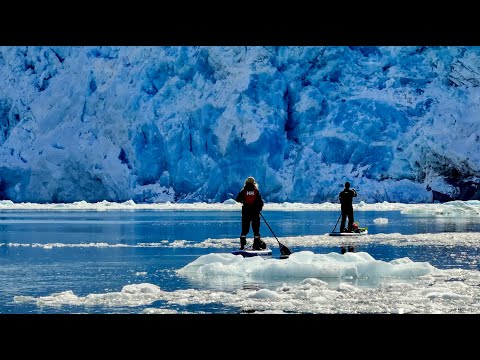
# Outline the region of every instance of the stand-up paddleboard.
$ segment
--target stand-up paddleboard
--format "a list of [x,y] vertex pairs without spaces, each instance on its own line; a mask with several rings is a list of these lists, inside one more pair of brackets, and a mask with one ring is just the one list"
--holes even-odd
[[367,235],[368,233],[368,229],[364,228],[366,229],[360,229],[360,231],[358,232],[332,232],[328,234],[331,236],[339,236],[354,237],[358,236]]
[[250,248],[246,248],[243,250],[235,250],[231,252],[234,255],[240,255],[244,257],[249,257],[258,256],[267,257],[272,256],[272,250],[268,248],[266,249],[258,250],[254,250]]

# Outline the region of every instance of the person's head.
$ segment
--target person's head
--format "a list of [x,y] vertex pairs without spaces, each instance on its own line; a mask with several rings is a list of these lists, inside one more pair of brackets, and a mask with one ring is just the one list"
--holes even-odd
[[251,177],[249,177],[245,180],[245,184],[251,184],[249,183],[254,184],[256,183],[256,182],[254,178],[250,176]]
[[245,181],[245,185],[246,187],[249,183],[250,184],[256,187],[257,185],[255,179],[256,178],[254,178],[250,176],[251,177],[248,177]]
[[350,188],[350,183],[349,182],[345,182],[345,188],[348,189]]

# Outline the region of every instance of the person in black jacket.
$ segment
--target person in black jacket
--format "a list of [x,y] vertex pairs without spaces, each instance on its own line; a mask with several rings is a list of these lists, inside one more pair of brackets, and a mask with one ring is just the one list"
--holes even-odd
[[[355,189],[350,189],[350,183],[346,181],[344,190],[339,194],[339,198],[341,205],[341,214],[342,218],[340,228],[340,232],[353,232],[352,226],[354,222],[353,207],[352,203],[353,197],[357,196]],[[348,229],[345,228],[345,223],[348,216]]]
[[246,235],[248,234],[251,224],[254,235],[253,250],[266,249],[266,244],[260,237],[260,211],[262,210],[264,203],[255,180],[253,177],[248,177],[245,181],[244,186],[237,196],[236,201],[242,203],[242,229],[240,239],[240,249],[243,250],[246,245]]

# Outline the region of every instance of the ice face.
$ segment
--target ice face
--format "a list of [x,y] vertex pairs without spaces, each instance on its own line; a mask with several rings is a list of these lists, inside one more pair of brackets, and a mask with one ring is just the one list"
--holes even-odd
[[235,197],[247,176],[255,177],[266,202],[336,202],[342,183],[349,181],[359,194],[358,200],[369,202],[430,202],[433,194],[426,187],[451,194],[455,191],[452,180],[473,178],[479,171],[479,85],[480,49],[464,47],[108,47],[0,47],[0,198],[20,202],[128,201],[145,202],[221,202]]

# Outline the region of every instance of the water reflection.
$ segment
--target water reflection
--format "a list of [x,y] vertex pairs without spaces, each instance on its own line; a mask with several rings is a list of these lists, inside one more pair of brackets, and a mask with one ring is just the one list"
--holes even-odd
[[347,252],[355,252],[355,246],[351,245],[341,245],[340,248],[340,252],[341,254],[345,254]]

